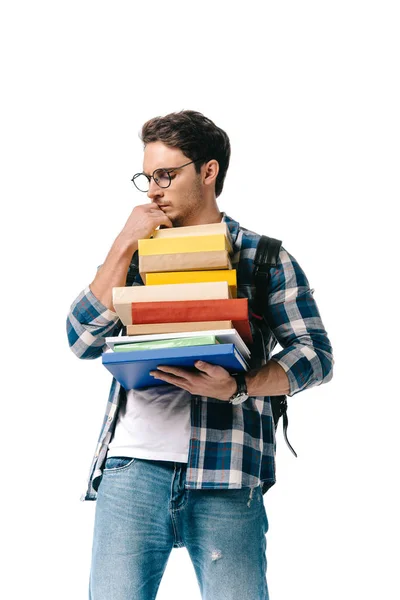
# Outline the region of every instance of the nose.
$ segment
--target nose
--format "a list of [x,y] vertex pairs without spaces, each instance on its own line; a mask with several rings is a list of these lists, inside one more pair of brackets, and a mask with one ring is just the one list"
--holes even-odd
[[155,199],[163,197],[164,194],[162,188],[158,185],[155,182],[153,178],[150,179],[149,189],[147,193],[148,198],[154,201]]

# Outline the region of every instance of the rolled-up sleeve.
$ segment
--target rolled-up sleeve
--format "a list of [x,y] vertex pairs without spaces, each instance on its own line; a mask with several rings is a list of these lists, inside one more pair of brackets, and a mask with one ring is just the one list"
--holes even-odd
[[122,324],[117,314],[102,304],[91,291],[88,285],[78,296],[71,306],[66,322],[68,342],[71,349],[76,356],[83,359],[94,359],[100,356],[106,348],[105,339],[106,336],[117,336],[122,327]]
[[290,388],[288,395],[291,396],[305,389],[328,382],[332,379],[334,361],[332,347],[323,323],[315,300],[306,275],[296,260],[282,246],[276,268],[272,269],[271,273],[267,312],[268,322],[275,337],[283,349],[270,357],[282,366],[288,377]]

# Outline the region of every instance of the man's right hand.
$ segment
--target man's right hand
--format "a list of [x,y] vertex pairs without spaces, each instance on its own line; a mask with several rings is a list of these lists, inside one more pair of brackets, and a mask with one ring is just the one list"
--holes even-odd
[[173,225],[171,221],[155,203],[150,203],[135,207],[132,211],[124,227],[114,242],[108,254],[104,263],[98,270],[94,279],[89,287],[94,295],[110,310],[115,311],[112,301],[112,288],[125,286],[127,273],[133,253],[138,249],[138,239],[148,239],[159,225],[163,225],[167,227],[172,227]]
[[124,227],[118,237],[122,241],[133,247],[137,247],[138,239],[148,239],[157,228],[161,225],[168,227],[173,227],[172,223],[165,213],[160,209],[156,203],[152,202],[147,204],[136,206],[132,211]]

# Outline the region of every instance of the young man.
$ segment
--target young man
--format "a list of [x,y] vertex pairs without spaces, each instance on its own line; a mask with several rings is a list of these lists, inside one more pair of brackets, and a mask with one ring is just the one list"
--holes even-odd
[[[277,265],[271,272],[267,307],[269,327],[263,324],[259,333],[255,324],[250,323],[254,338],[262,335],[262,347],[252,344],[252,370],[244,376],[245,394],[237,379],[220,366],[196,362],[196,371],[162,365],[151,374],[164,382],[161,386],[126,391],[113,379],[104,422],[90,471],[89,484],[83,500],[97,500],[89,592],[91,600],[149,600],[155,597],[172,548],[185,546],[192,560],[203,600],[268,600],[266,575],[266,537],[268,522],[262,496],[275,482],[275,433],[270,396],[292,395],[332,379],[333,352],[307,279],[298,262],[282,247]],[[105,336],[117,335],[122,327],[112,303],[112,287],[125,285],[128,272],[134,274],[133,285],[144,285],[136,271],[138,239],[149,238],[157,227],[174,227],[223,222],[228,224],[233,244],[232,267],[237,269],[238,297],[248,297],[250,312],[255,298],[252,283],[253,258],[260,235],[247,230],[218,209],[216,199],[222,191],[230,156],[229,136],[208,119],[195,111],[183,111],[150,120],[143,127],[144,158],[143,171],[132,178],[137,188],[148,195],[150,202],[134,208],[91,284],[74,301],[67,322],[69,344],[78,358],[99,358],[105,348]],[[278,341],[283,349],[269,358]]]

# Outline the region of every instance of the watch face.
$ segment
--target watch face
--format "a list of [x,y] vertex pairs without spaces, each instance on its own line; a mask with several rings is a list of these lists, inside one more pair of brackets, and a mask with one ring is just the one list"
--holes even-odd
[[242,393],[243,394],[239,394],[234,398],[232,399],[231,403],[234,404],[239,404],[243,402],[248,399],[248,394]]

